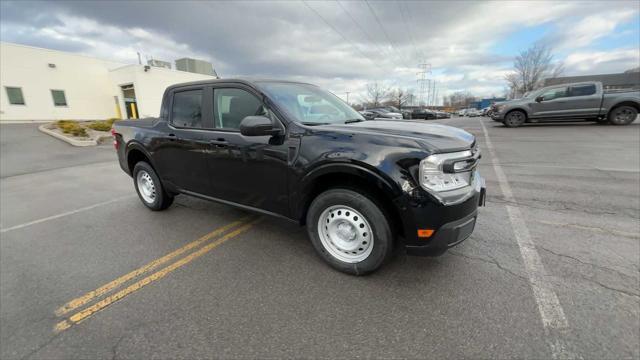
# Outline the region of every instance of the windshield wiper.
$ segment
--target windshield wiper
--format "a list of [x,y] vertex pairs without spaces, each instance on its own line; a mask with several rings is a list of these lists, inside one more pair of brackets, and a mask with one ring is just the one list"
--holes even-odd
[[311,126],[324,125],[328,125],[331,123],[327,123],[311,122],[300,122],[304,125]]
[[345,124],[353,123],[362,122],[366,120],[358,119],[350,119],[345,121]]

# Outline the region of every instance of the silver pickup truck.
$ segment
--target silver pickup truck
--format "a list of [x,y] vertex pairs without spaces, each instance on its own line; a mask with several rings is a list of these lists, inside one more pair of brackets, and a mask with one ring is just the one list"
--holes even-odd
[[576,120],[596,121],[602,123],[609,123],[615,125],[626,125],[632,123],[636,118],[640,109],[640,90],[621,91],[617,90],[604,90],[601,82],[582,82],[567,84],[555,85],[543,88],[530,92],[522,98],[495,104],[492,109],[492,119],[503,123],[508,127],[517,127],[525,123]]

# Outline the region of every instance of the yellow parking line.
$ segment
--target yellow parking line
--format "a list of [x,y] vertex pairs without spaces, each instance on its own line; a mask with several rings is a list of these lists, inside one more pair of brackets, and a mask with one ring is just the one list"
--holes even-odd
[[135,270],[77,298],[70,301],[55,311],[56,316],[61,316],[87,303],[97,297],[101,296],[118,287],[122,284],[155,268],[200,245],[214,237],[219,235],[230,229],[245,223],[250,218],[247,217],[219,228],[184,246]]
[[166,267],[114,294],[109,296],[95,304],[79,312],[74,314],[67,320],[62,321],[55,325],[54,331],[58,332],[63,331],[69,328],[74,324],[82,321],[108,306],[147,285],[162,278],[171,272],[187,264],[197,258],[207,253],[227,241],[235,237],[248,230],[261,219],[258,219],[244,225],[185,257]]

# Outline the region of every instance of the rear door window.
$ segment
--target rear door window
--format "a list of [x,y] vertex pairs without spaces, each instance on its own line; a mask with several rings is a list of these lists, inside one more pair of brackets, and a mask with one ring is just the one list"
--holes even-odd
[[203,128],[202,119],[202,89],[198,89],[196,90],[191,90],[176,92],[173,97],[173,103],[172,108],[171,121],[174,126],[186,128]]
[[587,96],[592,95],[596,93],[596,88],[595,84],[585,84],[587,85],[582,85],[572,86],[570,92],[570,96],[574,97],[575,96]]

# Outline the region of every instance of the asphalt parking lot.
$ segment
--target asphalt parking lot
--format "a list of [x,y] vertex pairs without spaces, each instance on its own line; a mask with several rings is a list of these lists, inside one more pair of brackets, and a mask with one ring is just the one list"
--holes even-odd
[[356,278],[332,270],[316,256],[303,228],[278,219],[259,217],[222,205],[181,197],[165,212],[149,212],[136,197],[131,179],[119,168],[112,147],[74,148],[38,132],[35,125],[1,125],[0,161],[0,359],[145,358],[278,358],[282,357],[397,358],[639,358],[640,349],[640,120],[625,128],[581,123],[525,126],[511,130],[487,118],[453,118],[437,122],[460,127],[476,135],[483,152],[480,170],[487,181],[488,199],[471,238],[439,258],[409,257],[399,254],[376,274]]

